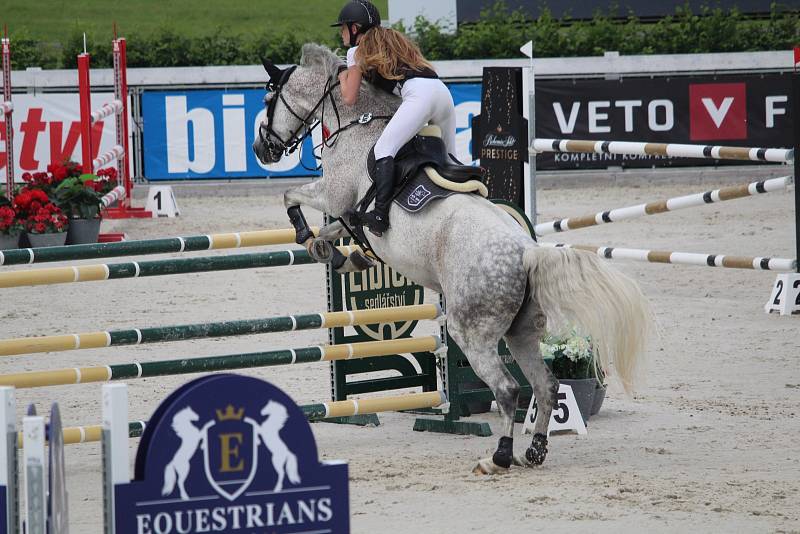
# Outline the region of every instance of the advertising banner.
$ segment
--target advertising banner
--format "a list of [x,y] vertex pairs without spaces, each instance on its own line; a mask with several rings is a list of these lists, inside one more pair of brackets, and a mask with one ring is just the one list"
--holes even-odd
[[[540,138],[662,142],[763,147],[790,147],[792,138],[789,97],[791,84],[790,75],[771,74],[680,78],[631,78],[611,81],[603,80],[538,81],[536,90],[536,134]],[[541,154],[536,158],[540,169],[604,168],[610,166],[637,167],[718,164],[714,160],[676,159],[657,156],[624,156],[604,154]]]
[[[61,162],[66,159],[81,162],[81,142],[79,104],[78,94],[44,93],[40,94],[14,94],[13,99],[14,150],[15,158],[15,177],[18,182],[22,181],[21,177],[24,172],[44,171],[51,162]],[[93,125],[93,137],[100,140],[100,145],[93,147],[93,157],[111,150],[115,144],[116,115],[112,115]],[[4,183],[6,174],[5,133],[5,124],[0,114],[0,174]],[[113,93],[93,93],[91,99],[92,110],[96,110],[113,99]]]
[[[271,177],[312,176],[320,174],[315,169],[318,161],[312,156],[312,147],[321,143],[321,132],[317,128],[311,138],[305,141],[302,149],[284,158],[276,164],[264,165],[255,157],[251,147],[258,133],[259,125],[265,118],[264,89],[244,89],[232,91],[220,90],[194,91],[145,92],[142,97],[144,170],[144,174],[148,180],[201,179],[225,179]],[[450,87],[456,105],[458,157],[466,163],[473,162],[470,152],[471,136],[470,119],[480,110],[480,84],[458,84]]]

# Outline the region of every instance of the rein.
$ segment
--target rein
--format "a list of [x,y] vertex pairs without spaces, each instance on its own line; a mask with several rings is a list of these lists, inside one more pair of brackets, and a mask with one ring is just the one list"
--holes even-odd
[[[390,121],[392,115],[372,115],[372,113],[365,113],[342,126],[340,114],[333,95],[333,90],[341,84],[337,79],[334,83],[332,76],[328,78],[324,92],[313,108],[302,118],[289,104],[282,93],[283,87],[296,67],[292,67],[284,73],[280,80],[276,82],[272,81],[265,88],[273,94],[267,99],[267,127],[262,123],[259,127],[259,136],[261,141],[274,156],[292,154],[298,148],[302,151],[303,142],[322,124],[322,120],[312,120],[314,115],[321,106],[324,117],[326,100],[330,100],[337,122],[337,129],[323,138],[322,142],[312,147],[312,153],[314,158],[321,161],[323,148],[333,148],[339,135],[354,126],[368,124],[374,120]],[[276,100],[281,101],[287,109],[301,124],[292,132],[286,141],[272,128]],[[312,168],[307,167],[303,162],[301,153],[299,160],[302,167],[306,170],[315,172],[322,169],[321,163]],[[271,141],[270,137],[276,138],[278,142]],[[316,149],[320,149],[320,156],[316,154]],[[304,128],[304,133],[299,135]]]

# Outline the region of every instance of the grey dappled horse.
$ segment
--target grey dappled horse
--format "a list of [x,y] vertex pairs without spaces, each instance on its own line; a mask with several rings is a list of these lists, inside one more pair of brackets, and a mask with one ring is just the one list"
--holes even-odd
[[[650,311],[638,285],[587,251],[539,247],[507,213],[476,194],[459,194],[437,201],[421,213],[411,214],[393,205],[391,215],[392,227],[380,237],[369,236],[374,250],[390,266],[412,280],[445,296],[449,332],[464,352],[476,374],[493,390],[502,418],[501,438],[494,456],[480,460],[475,472],[492,473],[503,471],[511,465],[531,466],[543,463],[547,452],[547,429],[559,384],[542,360],[538,343],[549,324],[551,332],[570,322],[592,337],[602,368],[613,368],[627,391],[632,388],[650,326]],[[285,193],[285,204],[296,227],[304,225],[298,206],[306,205],[339,218],[354,207],[371,186],[365,164],[368,152],[381,133],[385,121],[356,122],[361,114],[390,115],[400,100],[363,83],[356,106],[344,106],[336,82],[341,59],[323,46],[308,44],[303,47],[301,63],[293,70],[282,71],[265,62],[272,84],[272,100],[252,149],[263,163],[277,162],[318,119],[333,131],[346,126],[323,151],[324,177]],[[519,387],[498,354],[498,343],[502,337],[533,388],[540,410],[531,444],[524,455],[514,456],[512,444],[515,411]],[[330,242],[346,234],[338,221],[323,228],[316,240],[308,231],[298,231],[298,238],[319,261],[332,262],[339,272],[368,267],[361,255],[337,261]]]

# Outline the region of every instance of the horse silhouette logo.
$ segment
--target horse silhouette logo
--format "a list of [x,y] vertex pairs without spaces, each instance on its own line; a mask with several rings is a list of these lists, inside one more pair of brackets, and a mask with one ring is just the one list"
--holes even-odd
[[181,441],[179,447],[165,468],[162,496],[171,496],[177,486],[181,500],[192,500],[184,485],[192,470],[193,459],[200,448],[203,452],[203,467],[207,481],[218,494],[230,501],[236,500],[250,486],[259,470],[258,458],[262,442],[271,458],[271,464],[278,478],[272,491],[281,492],[287,479],[293,486],[301,483],[296,456],[281,438],[280,433],[289,418],[287,407],[271,399],[261,410],[261,416],[267,416],[261,421],[245,416],[244,408],[237,409],[229,404],[224,410],[216,409],[216,415],[199,427],[200,416],[190,407],[183,408],[172,417],[171,427]]
[[260,425],[258,431],[262,441],[272,456],[272,464],[279,477],[273,491],[278,492],[282,491],[284,478],[287,477],[292,484],[297,484],[301,482],[298,472],[297,458],[289,449],[284,441],[280,438],[279,433],[284,426],[288,418],[288,413],[286,407],[274,401],[270,401],[261,409],[261,415],[269,416]]
[[203,439],[203,433],[193,423],[199,420],[199,416],[190,406],[178,412],[173,418],[171,426],[181,440],[181,444],[171,461],[167,464],[164,474],[164,483],[161,494],[165,496],[172,494],[177,483],[182,500],[189,500],[188,494],[185,489],[184,483],[190,471],[190,462],[201,443]]

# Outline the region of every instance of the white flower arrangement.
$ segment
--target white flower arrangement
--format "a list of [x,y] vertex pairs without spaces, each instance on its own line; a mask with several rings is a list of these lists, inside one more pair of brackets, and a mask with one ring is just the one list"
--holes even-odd
[[594,349],[590,338],[580,334],[573,328],[567,334],[559,335],[547,334],[540,343],[540,350],[544,359],[550,361],[549,365],[558,379],[576,379],[597,378],[602,383],[604,379],[603,369],[595,369]]
[[561,337],[547,334],[540,344],[540,350],[544,359],[554,359],[558,357],[565,357],[574,362],[578,362],[578,360],[592,360],[594,352],[589,337],[579,335],[575,329],[572,329],[569,334]]

